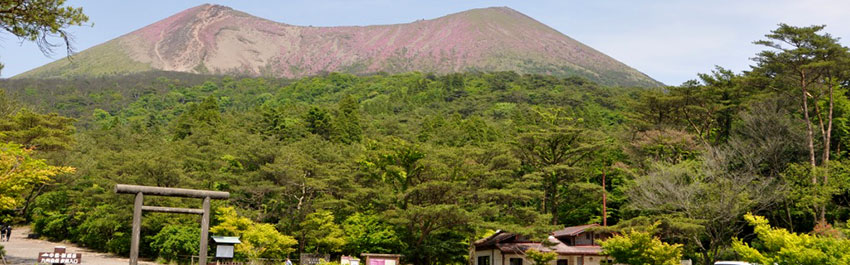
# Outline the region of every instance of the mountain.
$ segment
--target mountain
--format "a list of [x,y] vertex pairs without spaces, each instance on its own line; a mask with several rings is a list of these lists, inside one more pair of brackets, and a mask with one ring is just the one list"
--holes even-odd
[[290,25],[259,18],[224,6],[205,4],[184,11],[145,27],[83,51],[69,59],[62,59],[19,75],[14,78],[42,78],[68,76],[93,76],[158,70],[214,74],[229,74],[294,78],[328,72],[344,72],[358,74],[382,72],[394,73],[412,71],[444,73],[463,71],[511,71],[565,76],[578,75],[606,85],[637,86],[658,86],[662,84],[644,74],[527,16],[508,7],[496,7],[470,10],[433,19],[392,25],[320,27]]

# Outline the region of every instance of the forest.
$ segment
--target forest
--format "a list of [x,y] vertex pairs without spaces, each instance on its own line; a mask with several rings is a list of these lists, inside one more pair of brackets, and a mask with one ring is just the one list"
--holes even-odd
[[[607,222],[611,231],[650,230],[660,241],[680,246],[683,257],[701,265],[729,259],[767,260],[776,247],[761,235],[772,235],[768,226],[805,238],[795,247],[814,264],[838,264],[829,261],[849,260],[850,189],[850,51],[820,26],[798,27],[781,24],[757,43],[764,51],[754,55],[752,69],[738,73],[719,67],[681,85],[658,88],[606,87],[582,78],[503,72],[373,74],[366,76],[331,73],[295,80],[153,72],[129,75],[60,79],[12,79],[0,81],[0,170],[6,179],[0,186],[0,213],[6,222],[31,223],[34,232],[54,241],[66,240],[98,250],[128,255],[133,197],[113,193],[115,183],[229,191],[231,199],[213,202],[212,235],[241,235],[244,242],[237,247],[238,259],[280,259],[302,253],[358,254],[372,252],[401,253],[406,264],[468,264],[471,243],[500,229],[542,238],[559,227],[602,222],[602,194],[607,195]],[[166,262],[186,262],[198,249],[198,217],[150,213],[143,218],[141,256]],[[198,200],[150,197],[150,205],[197,208]]]

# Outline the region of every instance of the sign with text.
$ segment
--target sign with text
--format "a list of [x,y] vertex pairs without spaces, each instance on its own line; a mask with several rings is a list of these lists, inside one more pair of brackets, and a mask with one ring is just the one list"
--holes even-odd
[[46,252],[40,252],[37,261],[38,263],[59,264],[80,264],[82,255],[78,253],[68,253]]
[[396,265],[396,262],[398,262],[394,259],[387,259],[375,258],[369,260],[369,265]]

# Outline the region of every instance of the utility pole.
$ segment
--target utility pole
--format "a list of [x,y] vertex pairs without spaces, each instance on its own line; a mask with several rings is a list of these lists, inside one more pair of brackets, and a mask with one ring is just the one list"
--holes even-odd
[[605,186],[606,188],[606,171],[604,167],[602,169],[602,196],[603,206],[602,211],[603,227],[607,227],[607,192]]

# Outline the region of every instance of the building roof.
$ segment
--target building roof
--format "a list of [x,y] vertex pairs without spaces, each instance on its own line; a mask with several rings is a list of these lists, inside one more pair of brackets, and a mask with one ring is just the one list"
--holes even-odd
[[498,229],[495,233],[485,238],[475,241],[474,244],[477,247],[492,246],[498,243],[504,242],[510,239],[516,239],[516,234],[506,232]]
[[568,246],[564,244],[561,244],[555,247],[554,251],[559,254],[570,255],[601,255],[602,250],[601,246]]
[[220,244],[240,244],[241,242],[239,238],[239,237],[216,236],[215,236],[211,237],[215,243]]
[[599,226],[598,224],[590,224],[586,225],[576,226],[566,227],[564,228],[553,232],[552,235],[556,237],[571,236],[576,236],[581,233],[582,233],[589,228]]
[[564,243],[564,237],[576,236],[584,232],[590,228],[600,226],[597,224],[590,224],[586,225],[567,227],[553,232],[546,241],[542,242],[529,241],[526,237],[500,230],[487,237],[474,242],[475,249],[480,250],[497,249],[504,253],[515,253],[524,252],[530,249],[534,249],[543,252],[554,252],[560,255],[592,255],[601,256],[602,251],[601,246],[596,245],[584,246],[570,246]]
[[515,242],[497,243],[496,246],[502,253],[513,253],[524,252],[530,249],[533,249],[542,252],[554,252],[561,255],[601,255],[602,250],[600,246],[569,246],[553,237],[548,238],[549,243],[547,247],[542,244],[534,242]]

